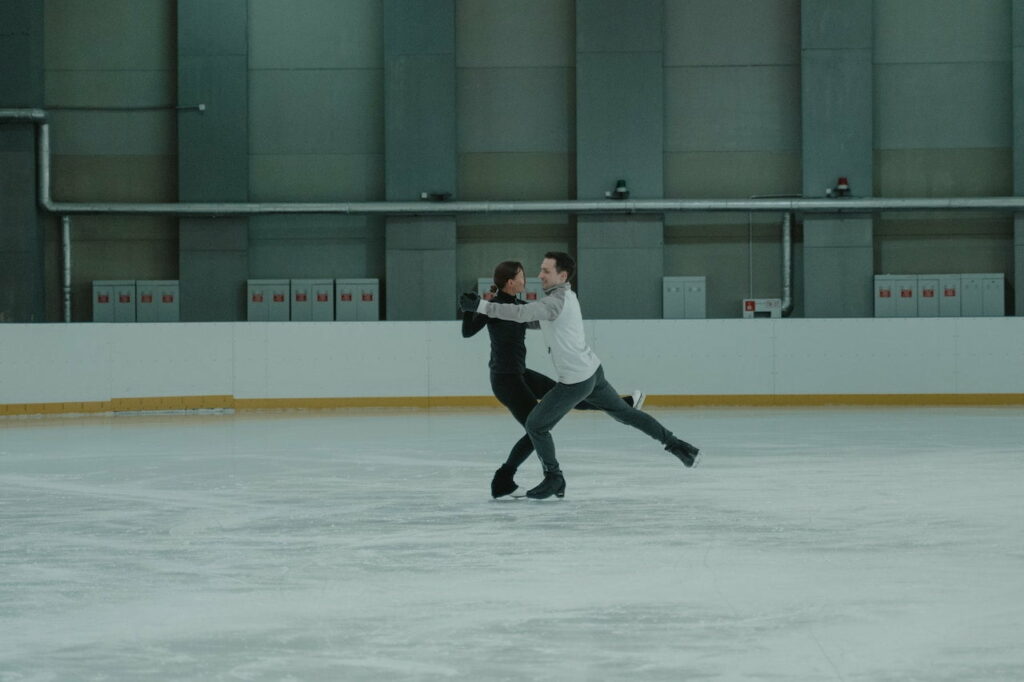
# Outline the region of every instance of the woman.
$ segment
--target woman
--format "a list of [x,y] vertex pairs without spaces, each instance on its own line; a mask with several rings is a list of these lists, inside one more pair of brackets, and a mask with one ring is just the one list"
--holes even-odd
[[[491,388],[496,398],[507,407],[518,422],[523,425],[537,403],[555,384],[554,380],[526,367],[525,325],[489,317],[466,311],[463,316],[462,333],[464,338],[472,337],[486,326],[492,343],[489,363]],[[522,264],[514,261],[505,261],[496,265],[490,290],[495,303],[524,304],[517,296],[525,287],[525,276]],[[518,468],[535,449],[528,435],[524,435],[514,445],[505,463],[496,471],[491,484],[491,491],[494,498],[512,494],[518,488],[513,479]],[[628,404],[639,409],[643,404],[644,394],[637,390],[632,396],[623,398]],[[576,409],[596,409],[585,403],[581,403]]]

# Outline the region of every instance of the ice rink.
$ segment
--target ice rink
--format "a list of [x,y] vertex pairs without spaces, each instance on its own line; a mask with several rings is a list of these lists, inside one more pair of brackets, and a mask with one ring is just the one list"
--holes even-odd
[[[700,466],[688,470],[647,437],[598,413],[572,413],[554,432],[567,482],[565,500],[490,500],[489,478],[521,431],[504,410],[378,410],[202,415],[0,419],[0,681],[137,680],[781,680],[945,681],[1024,680],[1024,419],[1019,408],[960,408],[650,409],[670,429],[704,449]],[[517,478],[530,487],[542,478],[534,457]]]

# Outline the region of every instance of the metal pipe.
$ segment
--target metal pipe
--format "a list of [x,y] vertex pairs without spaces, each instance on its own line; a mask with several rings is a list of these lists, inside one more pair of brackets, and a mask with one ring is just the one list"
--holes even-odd
[[[930,211],[967,210],[1013,212],[1024,211],[1024,196],[959,198],[884,198],[761,200],[731,199],[595,201],[587,200],[542,201],[392,202],[304,203],[131,203],[57,202],[50,200],[48,185],[41,192],[41,206],[52,212],[64,214],[150,214],[206,217],[281,214],[406,215],[504,214],[562,213],[567,214],[637,214],[691,212],[793,212],[839,214],[861,214],[889,211]],[[48,163],[41,172],[48,178]]]
[[72,266],[71,255],[71,217],[67,215],[61,216],[62,230],[62,247],[63,259],[62,266],[63,274],[62,278],[63,284],[63,318],[65,323],[70,323],[72,319],[71,294],[71,270]]
[[45,121],[47,117],[47,113],[45,110],[33,108],[21,108],[17,109],[9,108],[0,109],[0,120],[25,121]]
[[53,212],[51,196],[50,143],[49,124],[44,122],[38,128],[38,155],[37,166],[39,203],[42,207]]
[[278,214],[413,215],[426,215],[538,213],[589,214],[624,214],[698,212],[793,212],[834,214],[847,213],[860,214],[884,211],[930,211],[967,210],[1013,212],[1024,211],[1024,196],[929,198],[847,198],[679,199],[525,201],[427,202],[269,203],[149,203],[53,202],[51,191],[49,128],[44,109],[0,109],[0,120],[27,120],[40,124],[38,149],[39,201],[43,209],[60,214],[148,214],[190,216],[234,216]]
[[782,304],[781,315],[787,317],[791,314],[793,307],[792,284],[793,273],[792,256],[792,213],[788,212],[784,214],[782,229]]

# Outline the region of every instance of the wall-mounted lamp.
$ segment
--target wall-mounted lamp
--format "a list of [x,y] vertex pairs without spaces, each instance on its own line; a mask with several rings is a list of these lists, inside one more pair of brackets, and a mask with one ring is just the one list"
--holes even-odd
[[831,188],[826,189],[826,197],[844,197],[850,195],[850,188],[848,178],[844,176],[839,177],[835,186]]
[[621,200],[629,199],[630,193],[625,180],[617,180],[614,190],[606,191],[605,194],[606,198]]

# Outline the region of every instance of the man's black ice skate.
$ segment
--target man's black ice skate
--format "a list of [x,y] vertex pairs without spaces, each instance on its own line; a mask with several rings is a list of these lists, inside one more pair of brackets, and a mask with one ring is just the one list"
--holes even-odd
[[683,463],[687,467],[694,467],[698,462],[700,450],[694,446],[677,438],[673,438],[671,442],[665,446],[665,450],[677,456]]
[[559,469],[550,470],[545,472],[544,480],[538,485],[526,493],[527,497],[533,499],[544,499],[554,495],[560,498],[564,497],[565,489],[566,484],[562,473]]
[[512,494],[519,488],[514,481],[514,476],[517,470],[504,463],[495,473],[491,483],[492,498],[497,498]]

